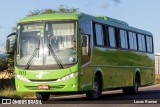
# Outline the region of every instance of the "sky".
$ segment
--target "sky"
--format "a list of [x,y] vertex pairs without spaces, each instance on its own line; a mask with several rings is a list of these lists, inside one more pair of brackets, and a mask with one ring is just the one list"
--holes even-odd
[[126,22],[131,26],[145,30],[149,31],[153,34],[154,38],[155,53],[159,53],[160,51],[160,13],[159,15],[160,8],[159,3],[160,5],[160,0],[1,0],[0,3],[0,45],[5,45],[6,37],[8,34],[12,33],[12,27],[15,27],[17,22],[24,17],[31,11],[36,10],[40,10],[49,8],[56,9],[61,5],[63,5],[69,8],[79,8],[79,11],[85,13],[92,15],[99,16],[106,16],[121,20]]

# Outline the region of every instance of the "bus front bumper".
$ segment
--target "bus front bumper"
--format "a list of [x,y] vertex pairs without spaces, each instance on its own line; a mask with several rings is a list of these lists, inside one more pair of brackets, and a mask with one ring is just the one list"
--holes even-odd
[[78,80],[78,76],[78,75],[71,78],[64,81],[56,82],[29,82],[23,81],[17,78],[15,78],[16,88],[17,92],[75,92],[79,91],[79,86],[78,82],[79,78]]

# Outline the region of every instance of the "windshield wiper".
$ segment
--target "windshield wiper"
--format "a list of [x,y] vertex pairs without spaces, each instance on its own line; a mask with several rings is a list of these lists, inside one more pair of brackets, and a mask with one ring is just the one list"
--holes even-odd
[[39,41],[37,49],[36,47],[35,49],[27,63],[25,69],[29,69],[30,66],[33,59],[37,54],[38,52],[38,56],[39,58],[39,53],[40,43],[40,39]]
[[60,60],[55,53],[51,45],[49,44],[48,43],[48,47],[51,53],[57,64],[61,69],[64,68]]

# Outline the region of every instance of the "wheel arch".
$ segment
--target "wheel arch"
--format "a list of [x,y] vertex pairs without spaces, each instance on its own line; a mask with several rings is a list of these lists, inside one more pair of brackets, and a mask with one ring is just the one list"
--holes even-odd
[[[94,72],[93,80],[92,81],[94,81],[94,79],[97,75],[98,76],[98,80],[99,79],[101,84],[99,85],[101,85],[101,89],[103,89],[103,72],[100,68],[96,68],[96,70]],[[93,83],[94,82],[92,82],[92,83]]]
[[[138,84],[141,85],[141,78],[140,69],[138,68],[136,68],[134,75],[134,79],[136,75],[138,79]],[[135,84],[135,81],[134,82]]]

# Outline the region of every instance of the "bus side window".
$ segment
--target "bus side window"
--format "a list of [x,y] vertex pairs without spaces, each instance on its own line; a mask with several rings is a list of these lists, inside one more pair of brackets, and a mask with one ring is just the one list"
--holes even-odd
[[141,34],[138,34],[138,41],[139,51],[146,51],[145,40],[145,36]]
[[112,48],[116,48],[116,38],[115,35],[116,37],[115,33],[115,29],[112,27],[108,27],[109,35],[109,46]]
[[87,63],[90,59],[90,50],[91,52],[90,45],[90,39],[89,35],[82,35],[81,38],[82,45],[81,48],[82,46],[81,53],[81,63],[83,64]]
[[128,49],[128,43],[127,36],[127,32],[124,30],[120,30],[120,40],[121,48],[124,49]]
[[91,25],[91,21],[89,20],[80,20],[80,25],[81,39],[81,63],[82,65],[88,62],[89,62],[91,54],[90,37],[92,35],[91,28],[92,28]]
[[152,43],[152,37],[148,36],[146,36],[147,49],[147,52],[152,53],[153,51],[152,46],[153,48]]
[[129,35],[129,45],[131,50],[137,50],[137,46],[136,33],[130,32],[129,33],[128,37]]
[[82,55],[88,55],[89,54],[88,51],[89,47],[88,49],[89,46],[88,45],[89,41],[87,40],[89,40],[87,35],[83,35],[85,36],[82,36]]
[[95,24],[94,28],[95,26],[95,45],[98,46],[102,46],[102,48],[105,44],[105,43],[104,40],[105,42],[104,37],[104,31],[102,30],[104,30],[102,25],[100,24]]

